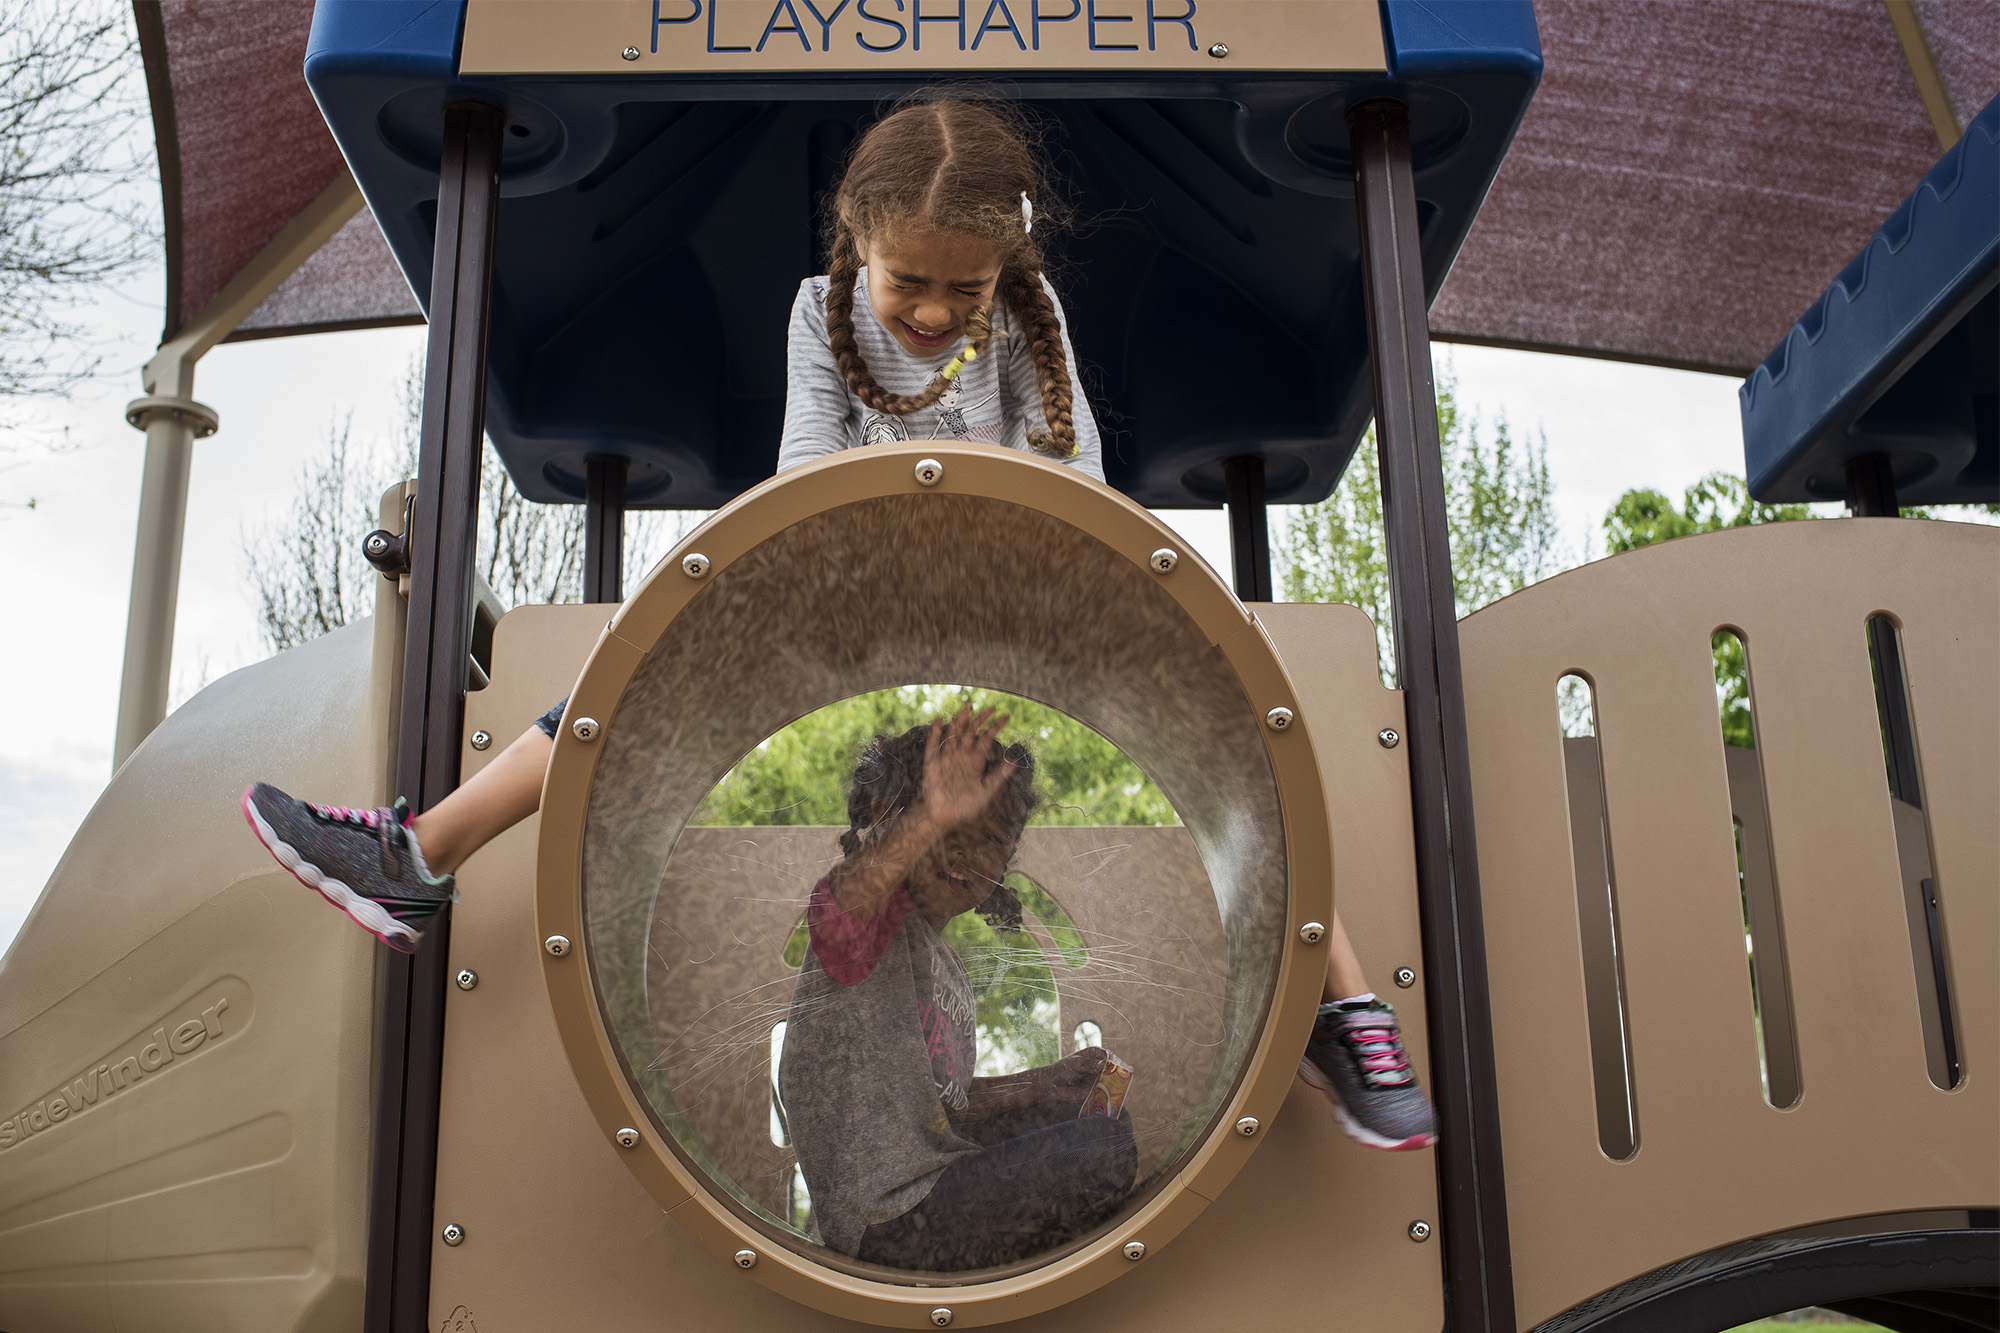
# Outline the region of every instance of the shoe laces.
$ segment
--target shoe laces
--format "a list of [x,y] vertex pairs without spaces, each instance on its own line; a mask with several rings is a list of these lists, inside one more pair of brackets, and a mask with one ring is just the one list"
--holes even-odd
[[1364,1081],[1372,1088],[1396,1088],[1408,1085],[1412,1080],[1408,1059],[1401,1043],[1399,1025],[1393,1017],[1368,1014],[1355,1017],[1341,1027],[1340,1037],[1351,1048]]
[[404,831],[398,808],[361,809],[339,806],[309,805],[312,812],[324,822],[344,824],[376,833],[384,873],[392,877],[396,874],[395,850]]

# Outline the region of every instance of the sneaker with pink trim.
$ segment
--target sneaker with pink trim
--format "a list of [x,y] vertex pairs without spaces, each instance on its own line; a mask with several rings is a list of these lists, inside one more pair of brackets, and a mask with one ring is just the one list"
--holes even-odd
[[261,842],[294,877],[315,890],[392,949],[413,954],[424,929],[457,894],[452,876],[432,876],[409,826],[409,806],[400,798],[393,807],[366,809],[317,805],[297,800],[269,784],[257,783],[242,796],[243,813]]
[[1436,1141],[1434,1111],[1411,1069],[1393,1008],[1378,999],[1321,1004],[1300,1070],[1301,1077],[1332,1100],[1337,1121],[1349,1136],[1369,1146],[1393,1151],[1428,1147]]

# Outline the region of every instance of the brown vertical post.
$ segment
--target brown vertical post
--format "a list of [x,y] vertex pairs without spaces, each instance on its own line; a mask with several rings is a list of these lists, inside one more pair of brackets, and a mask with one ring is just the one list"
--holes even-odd
[[[409,530],[410,598],[396,777],[398,789],[418,811],[430,808],[457,785],[464,692],[467,684],[492,272],[503,116],[494,108],[471,102],[446,107],[417,489]],[[427,1327],[449,907],[424,935],[416,954],[388,953],[382,1007],[364,1327],[368,1333],[402,1333]]]
[[623,538],[629,459],[615,455],[590,455],[586,461],[585,560],[583,600],[587,603],[614,603],[622,601]]
[[1467,732],[1435,398],[1406,106],[1378,99],[1353,108],[1348,118],[1353,154],[1399,682],[1404,693],[1434,1097],[1439,1119],[1438,1163],[1447,1324],[1450,1333],[1515,1333],[1515,1317],[1481,904],[1470,792]]

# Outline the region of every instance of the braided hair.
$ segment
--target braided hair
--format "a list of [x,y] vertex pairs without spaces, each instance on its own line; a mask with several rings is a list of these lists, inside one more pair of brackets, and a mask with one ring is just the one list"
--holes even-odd
[[[857,763],[847,798],[850,827],[838,838],[843,854],[850,856],[885,833],[921,798],[930,726],[921,724],[898,736],[876,735],[866,744]],[[990,809],[1018,832],[1042,802],[1034,783],[1035,763],[1031,752],[1019,742],[1003,746],[997,739],[991,742],[983,771],[989,773],[998,764],[1010,762],[1016,767],[993,797]],[[975,909],[997,929],[1017,932],[1022,929],[1022,907],[1016,891],[1002,883]],[[951,731],[951,722],[941,724],[941,739]]]
[[1055,310],[1042,284],[1043,256],[1026,223],[1025,199],[1039,221],[1060,214],[1046,187],[1027,128],[1003,103],[932,100],[906,105],[872,126],[855,144],[829,211],[827,323],[830,349],[852,394],[875,412],[904,416],[934,404],[965,361],[985,352],[993,333],[990,310],[979,309],[967,321],[968,349],[917,395],[894,395],[876,382],[859,348],[853,326],[855,286],[868,241],[911,228],[969,234],[996,246],[1003,264],[996,290],[1024,327],[1047,425],[1028,430],[1029,446],[1050,457],[1067,458],[1076,454],[1072,381]]

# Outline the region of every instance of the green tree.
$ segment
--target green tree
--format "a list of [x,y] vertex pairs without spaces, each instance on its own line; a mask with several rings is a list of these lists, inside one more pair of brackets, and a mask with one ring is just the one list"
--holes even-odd
[[[1518,440],[1504,417],[1495,423],[1489,439],[1459,406],[1453,381],[1440,381],[1437,403],[1457,612],[1461,616],[1565,567],[1568,558],[1559,537],[1553,503],[1554,487],[1542,438]],[[1392,622],[1377,449],[1371,426],[1335,493],[1323,502],[1299,508],[1280,525],[1275,541],[1280,590],[1287,600],[1342,602],[1360,607],[1375,620],[1383,679],[1393,680]]]

